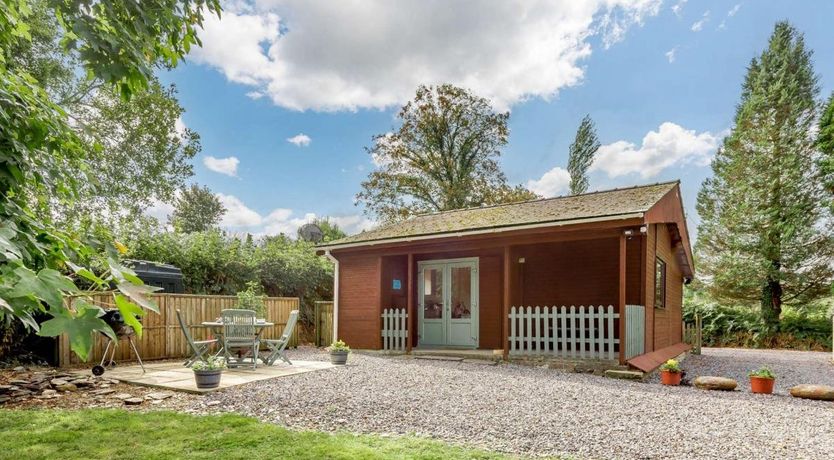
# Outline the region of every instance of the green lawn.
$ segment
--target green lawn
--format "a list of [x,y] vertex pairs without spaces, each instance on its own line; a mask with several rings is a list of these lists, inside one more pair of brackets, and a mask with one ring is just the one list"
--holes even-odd
[[0,458],[20,460],[29,458],[94,459],[138,458],[149,459],[187,458],[206,459],[409,459],[494,459],[507,457],[483,451],[454,447],[440,442],[410,437],[388,437],[342,434],[334,435],[316,432],[295,432],[239,415],[197,416],[168,412],[141,413],[118,410],[92,410],[74,411],[52,410],[0,410]]

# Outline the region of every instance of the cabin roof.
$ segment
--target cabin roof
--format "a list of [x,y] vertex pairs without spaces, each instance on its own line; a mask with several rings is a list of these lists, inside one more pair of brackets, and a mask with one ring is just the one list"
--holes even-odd
[[405,238],[437,236],[481,230],[512,230],[519,227],[551,224],[558,225],[621,218],[628,215],[645,213],[679,184],[679,181],[668,182],[593,192],[577,195],[534,200],[514,203],[471,208],[418,215],[401,222],[393,223],[320,245],[319,249],[324,250],[339,247],[381,243]]

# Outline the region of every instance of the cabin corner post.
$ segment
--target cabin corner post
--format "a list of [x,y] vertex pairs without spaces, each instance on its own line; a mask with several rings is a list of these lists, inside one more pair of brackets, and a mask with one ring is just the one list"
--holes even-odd
[[625,313],[626,295],[626,255],[627,239],[626,235],[623,231],[619,236],[619,260],[618,269],[619,273],[618,280],[618,300],[619,322],[619,359],[620,363],[625,363],[626,329],[626,317]]
[[376,316],[376,330],[377,342],[378,344],[376,349],[380,350],[384,348],[384,341],[381,333],[383,324],[382,321],[382,317],[383,309],[387,308],[385,305],[384,295],[385,265],[383,257],[379,256],[377,259],[377,279],[378,293],[376,301],[377,303]]
[[503,249],[503,291],[502,314],[502,337],[503,359],[507,360],[509,356],[509,316],[511,293],[511,253],[510,246],[506,245]]
[[416,292],[414,288],[416,283],[414,281],[414,257],[413,253],[408,253],[407,258],[407,280],[406,284],[407,294],[407,299],[408,335],[406,343],[406,349],[407,353],[411,352],[415,335],[417,321],[416,317],[415,302]]

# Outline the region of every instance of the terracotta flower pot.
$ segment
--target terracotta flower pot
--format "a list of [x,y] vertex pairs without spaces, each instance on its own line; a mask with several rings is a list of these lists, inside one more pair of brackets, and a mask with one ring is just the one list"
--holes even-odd
[[661,380],[662,384],[676,386],[680,384],[681,380],[681,372],[674,372],[663,370],[661,373]]
[[751,376],[750,379],[751,389],[752,393],[761,394],[772,394],[774,387],[775,379],[764,378],[760,377]]

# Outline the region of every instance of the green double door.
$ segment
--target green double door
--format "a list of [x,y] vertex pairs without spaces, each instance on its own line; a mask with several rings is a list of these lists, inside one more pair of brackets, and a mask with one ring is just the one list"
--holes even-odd
[[434,347],[447,346],[465,348],[477,348],[479,339],[478,312],[478,259],[474,258],[424,261],[418,264],[419,275],[418,290],[418,309],[419,317],[418,322],[419,346]]

